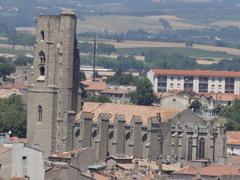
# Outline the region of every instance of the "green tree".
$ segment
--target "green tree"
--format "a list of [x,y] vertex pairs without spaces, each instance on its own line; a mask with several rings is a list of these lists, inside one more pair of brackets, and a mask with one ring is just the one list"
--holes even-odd
[[7,75],[9,75],[15,71],[15,66],[13,64],[9,63],[4,63],[0,64],[0,76],[4,78],[2,79],[5,80]]
[[89,96],[84,100],[87,102],[91,102],[106,103],[112,103],[111,99],[107,96],[103,95],[98,96],[94,95],[90,96]]
[[8,39],[9,43],[13,45],[13,46],[18,45],[29,46],[33,46],[35,41],[35,36],[28,34],[19,33],[15,33],[10,35],[9,34]]
[[114,76],[107,78],[107,82],[108,84],[117,85],[134,85],[135,81],[136,83],[137,77],[135,77],[131,74],[123,74],[121,70],[118,70]]
[[136,87],[137,87],[136,91],[131,94],[131,101],[133,104],[144,105],[152,105],[153,102],[157,99],[155,95],[154,94],[153,87],[151,83],[147,78],[143,77],[141,77],[136,83]]
[[192,102],[189,108],[192,109],[193,109],[194,112],[198,112],[202,106],[202,104],[198,101],[196,100]]
[[93,51],[93,44],[86,42],[82,43],[80,43],[79,46],[80,52],[85,53],[92,53]]
[[98,49],[97,50],[99,54],[105,54],[109,55],[116,52],[116,50],[115,46],[109,44],[101,43],[99,44],[98,45]]
[[240,130],[240,100],[236,100],[232,106],[226,106],[222,108],[221,109],[220,115],[226,118],[227,120],[227,122],[226,126],[227,130]]
[[20,66],[24,66],[28,64],[33,64],[33,58],[24,56],[19,56],[19,58],[18,56],[14,62],[15,65]]
[[21,96],[13,95],[11,97],[3,99],[0,99],[0,132],[5,132],[11,131],[13,136],[24,137],[26,136],[26,129],[27,115],[25,107]]

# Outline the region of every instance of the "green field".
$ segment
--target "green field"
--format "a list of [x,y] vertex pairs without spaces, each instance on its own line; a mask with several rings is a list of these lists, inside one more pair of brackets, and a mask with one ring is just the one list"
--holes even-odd
[[198,57],[217,58],[231,58],[235,57],[235,56],[228,54],[224,52],[217,52],[202,50],[198,49],[186,48],[171,48],[167,47],[169,48],[127,48],[117,49],[117,52],[121,54],[130,55],[140,55],[144,52],[151,51],[161,51],[167,54],[175,54],[173,53],[179,54],[185,56],[194,57]]
[[19,50],[8,48],[0,48],[0,54],[10,54],[19,56],[23,55],[27,53],[33,54],[33,51],[29,50]]
[[200,26],[195,24],[186,22],[185,20],[175,16],[160,16],[162,15],[154,16],[146,16],[142,17],[134,16],[123,16],[111,15],[108,15],[104,16],[88,16],[84,17],[84,20],[80,19],[78,21],[78,32],[102,32],[107,31],[112,33],[117,32],[125,32],[129,30],[135,30],[142,29],[148,32],[157,33],[158,33],[164,29],[163,25],[158,21],[161,19],[165,19],[163,20],[169,21],[168,22],[174,30],[179,29],[198,29],[205,28],[204,26]]

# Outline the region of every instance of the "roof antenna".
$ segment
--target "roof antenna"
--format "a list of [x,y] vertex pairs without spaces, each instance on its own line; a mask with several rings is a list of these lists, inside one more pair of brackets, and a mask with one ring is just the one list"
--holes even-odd
[[98,35],[96,32],[94,36],[94,41],[93,48],[94,54],[92,55],[94,55],[93,70],[93,81],[95,81],[96,77],[96,57],[97,45],[97,41]]

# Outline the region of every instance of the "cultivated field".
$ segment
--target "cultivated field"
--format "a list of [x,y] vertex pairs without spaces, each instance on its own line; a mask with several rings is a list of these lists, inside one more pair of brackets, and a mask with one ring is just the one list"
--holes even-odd
[[[124,41],[118,42],[111,40],[101,40],[102,42],[114,45],[117,48],[167,48],[186,48],[185,43],[179,43],[165,42],[161,42],[143,41]],[[235,56],[240,56],[240,49],[230,48],[226,47],[222,47],[207,45],[202,45],[194,44],[192,48],[190,49],[198,49],[207,51],[218,52],[222,52]]]
[[161,15],[163,16],[147,16],[143,17],[131,16],[89,16],[85,17],[85,20],[78,20],[78,32],[101,32],[105,31],[112,32],[125,32],[129,30],[135,30],[142,29],[148,32],[150,32],[157,33],[165,29],[159,21],[161,19],[167,20],[174,30],[175,29],[194,29],[205,28],[204,26],[196,25],[187,22],[182,19],[175,16],[167,16]]

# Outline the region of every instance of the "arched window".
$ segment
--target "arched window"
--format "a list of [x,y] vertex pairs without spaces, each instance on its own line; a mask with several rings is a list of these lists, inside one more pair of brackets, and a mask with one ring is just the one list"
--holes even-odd
[[113,135],[113,130],[109,135],[109,140],[112,139],[114,134]]
[[142,141],[145,142],[147,139],[147,134],[146,134],[142,137]]
[[198,155],[198,159],[204,159],[205,157],[205,139],[204,138],[200,138],[199,145]]
[[130,132],[128,132],[125,137],[126,141],[130,139]]
[[40,104],[38,107],[38,122],[42,122],[42,106]]
[[80,136],[80,130],[78,129],[75,134],[75,136],[76,138]]
[[191,161],[192,159],[192,149],[193,141],[191,136],[188,140],[188,161]]
[[40,75],[43,76],[45,75],[45,70],[44,66],[41,66],[40,69]]
[[97,135],[97,130],[95,130],[92,134],[92,138],[94,139]]
[[45,53],[42,51],[40,51],[39,54],[40,62],[41,64],[45,64],[45,59],[46,61],[45,57]]
[[43,42],[45,37],[44,36],[44,31],[41,31],[41,39]]

